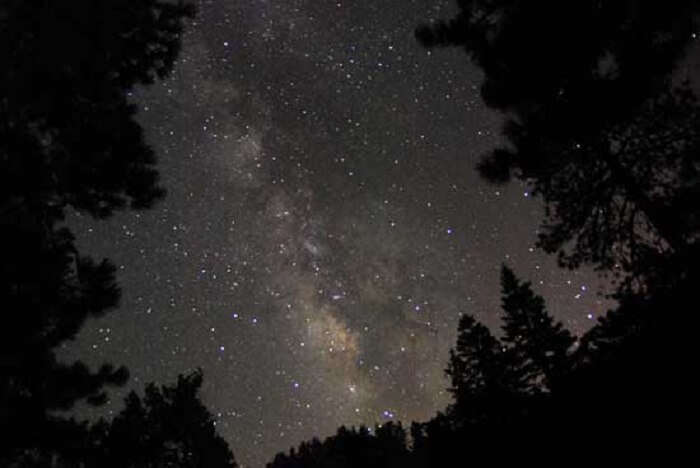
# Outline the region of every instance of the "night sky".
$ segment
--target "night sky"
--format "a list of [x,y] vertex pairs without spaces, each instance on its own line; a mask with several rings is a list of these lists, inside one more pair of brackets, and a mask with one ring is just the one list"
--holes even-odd
[[[169,195],[152,210],[122,213],[105,222],[72,215],[70,220],[83,252],[115,261],[124,293],[119,309],[87,324],[75,342],[66,346],[63,355],[96,364],[107,361],[128,366],[132,377],[127,387],[141,390],[146,382],[173,383],[178,374],[201,367],[204,372],[203,400],[217,417],[217,426],[243,466],[260,466],[301,440],[331,435],[338,426],[428,419],[450,402],[444,371],[460,313],[469,313],[495,329],[499,326],[499,271],[504,261],[546,297],[551,312],[579,335],[609,306],[598,294],[605,283],[585,268],[574,273],[556,268],[555,259],[533,248],[542,206],[518,181],[500,188],[481,181],[473,167],[483,153],[500,144],[500,116],[485,108],[479,96],[480,74],[460,49],[426,51],[414,40],[414,27],[431,18],[451,18],[453,1],[419,0],[215,0],[198,2],[198,17],[188,25],[180,58],[170,79],[132,94],[148,139],[158,154],[161,180]],[[105,411],[119,411],[123,391],[115,392]]]

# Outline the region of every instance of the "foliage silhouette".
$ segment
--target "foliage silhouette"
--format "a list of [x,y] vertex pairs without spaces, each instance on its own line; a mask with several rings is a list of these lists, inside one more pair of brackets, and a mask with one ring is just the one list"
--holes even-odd
[[[460,46],[485,73],[481,94],[488,105],[505,113],[508,145],[485,156],[477,167],[484,179],[502,184],[514,176],[526,182],[545,201],[546,215],[537,243],[548,253],[557,253],[561,264],[572,269],[586,263],[623,277],[615,296],[621,304],[577,342],[544,313],[544,304],[505,270],[502,279],[513,293],[504,295],[504,345],[515,355],[505,362],[525,364],[518,375],[542,385],[526,386],[526,395],[500,439],[510,444],[532,439],[523,435],[537,433],[547,440],[548,455],[567,438],[587,438],[593,433],[616,453],[652,447],[668,456],[686,437],[676,428],[694,398],[686,388],[697,318],[681,312],[696,302],[692,289],[699,281],[698,212],[696,201],[700,192],[700,107],[688,84],[678,85],[673,73],[695,36],[700,5],[696,2],[602,2],[585,0],[570,2],[514,2],[503,0],[459,0],[459,12],[453,20],[419,27],[415,34],[425,46]],[[449,412],[425,424],[423,446],[435,445],[430,431],[447,450],[444,442],[464,429],[455,429]],[[518,337],[527,324],[524,317],[542,317],[528,333],[532,342],[525,345]],[[521,309],[509,303],[509,297],[527,307]]]
[[446,373],[450,377],[452,385],[449,389],[455,400],[447,412],[459,428],[465,425],[502,425],[506,423],[503,419],[513,415],[506,403],[517,398],[520,383],[507,362],[509,356],[502,347],[500,342],[491,334],[488,328],[466,314],[461,317],[458,328],[458,335],[456,348],[450,350],[450,357]]
[[128,102],[128,92],[136,85],[148,84],[168,74],[179,51],[183,20],[194,13],[190,5],[156,0],[126,0],[51,2],[36,0],[8,0],[0,3],[0,57],[4,67],[0,79],[0,256],[0,296],[5,309],[0,324],[0,426],[14,429],[0,444],[0,464],[40,465],[66,448],[68,425],[81,432],[80,426],[53,414],[55,410],[69,410],[78,399],[95,405],[105,401],[104,385],[122,385],[127,377],[126,369],[104,365],[95,373],[79,362],[68,364],[56,362],[55,348],[75,336],[87,318],[99,316],[116,306],[120,294],[114,278],[115,267],[106,260],[95,261],[77,251],[71,231],[60,226],[69,207],[102,219],[120,208],[147,208],[164,193],[157,183],[154,152],[146,145],[140,126],[135,122],[136,106]]
[[668,461],[674,458],[668,451],[682,443],[691,444],[690,436],[678,424],[695,392],[685,378],[693,348],[692,330],[679,333],[677,325],[667,320],[660,311],[679,309],[692,297],[698,278],[688,277],[675,283],[673,290],[659,291],[651,297],[630,294],[621,299],[620,307],[611,311],[578,341],[548,314],[543,299],[533,293],[529,282],[521,281],[504,265],[501,276],[503,335],[498,339],[484,326],[465,313],[460,321],[456,346],[451,352],[446,372],[451,381],[452,404],[425,423],[413,422],[410,429],[411,443],[405,444],[405,434],[389,439],[395,442],[394,449],[380,451],[382,457],[376,457],[376,442],[366,429],[354,430],[341,429],[323,442],[315,439],[286,454],[278,454],[268,467],[337,467],[373,465],[377,459],[384,466],[424,467],[536,462],[541,465],[560,464],[583,441],[587,444],[584,458],[617,460],[620,456],[635,458],[635,453],[662,454]]
[[503,324],[504,336],[499,339],[495,338],[486,327],[467,314],[463,315],[459,323],[456,348],[451,350],[447,373],[451,380],[450,392],[454,395],[454,404],[449,407],[446,414],[452,421],[454,427],[477,426],[512,426],[535,405],[540,405],[542,394],[550,392],[570,369],[569,351],[575,340],[560,322],[555,323],[550,315],[546,312],[543,299],[533,293],[529,283],[521,283],[512,271],[504,265],[501,274]]
[[322,442],[315,438],[310,442],[302,442],[297,450],[291,449],[288,455],[283,453],[277,454],[272,463],[267,464],[267,468],[299,468],[303,467],[326,468],[347,468],[361,466],[370,468],[391,467],[404,467],[409,465],[409,451],[406,444],[406,433],[400,424],[389,422],[375,428],[374,434],[368,429],[364,427],[347,429],[343,426],[338,429],[336,435],[329,437]]
[[[594,129],[599,125],[597,118],[618,120],[633,111],[637,104],[666,87],[666,82],[675,65],[682,57],[695,32],[698,4],[691,0],[681,0],[670,5],[660,1],[605,2],[585,0],[563,3],[552,0],[530,3],[505,0],[458,0],[459,13],[450,21],[421,26],[416,31],[417,39],[426,46],[462,46],[470,57],[485,73],[482,94],[487,104],[495,108],[514,112],[523,117],[543,109],[564,110],[568,116],[572,109],[583,111],[579,118]],[[617,111],[608,115],[607,110]]]
[[508,267],[503,265],[501,275],[503,326],[504,334],[502,341],[507,347],[510,365],[514,367],[511,372],[519,378],[519,386],[525,393],[534,394],[543,391],[551,391],[569,368],[569,352],[576,340],[560,322],[554,322],[552,316],[547,313],[543,298],[533,293],[529,282],[522,283]]
[[[446,370],[455,402],[428,422],[411,424],[411,445],[400,423],[354,430],[343,427],[323,442],[315,439],[276,457],[269,467],[438,466],[555,459],[558,445],[594,434],[623,448],[620,433],[639,443],[679,442],[677,416],[686,414],[695,389],[689,384],[696,318],[684,311],[695,302],[699,262],[697,201],[699,193],[700,107],[687,87],[672,87],[672,74],[694,34],[699,4],[693,1],[649,2],[459,0],[460,12],[454,20],[420,28],[416,35],[427,46],[461,45],[486,74],[482,94],[489,105],[509,114],[504,130],[510,145],[483,158],[478,170],[492,182],[506,182],[512,175],[528,182],[546,203],[548,212],[538,243],[571,269],[588,262],[603,270],[623,270],[643,287],[626,282],[617,294],[621,304],[578,341],[548,314],[543,300],[505,266],[502,271],[503,336],[499,339],[467,313],[462,318]],[[5,309],[0,327],[0,427],[12,428],[0,443],[0,463],[4,466],[235,466],[234,456],[214,429],[214,420],[198,398],[202,373],[179,377],[176,386],[148,386],[143,398],[131,392],[122,413],[93,427],[54,415],[81,400],[97,405],[105,402],[105,386],[124,384],[127,372],[107,364],[94,373],[81,363],[58,363],[54,349],[77,334],[87,318],[100,316],[116,306],[119,296],[112,264],[79,254],[70,231],[61,225],[69,208],[101,219],[122,208],[148,208],[165,193],[157,182],[154,153],[146,144],[127,93],[136,85],[148,85],[168,74],[178,54],[183,20],[192,14],[191,6],[162,0],[76,0],[69,4],[36,0],[5,0],[0,6],[0,55],[6,68],[0,78],[0,292]],[[666,317],[677,310],[681,324]]]
[[215,420],[199,399],[198,393],[202,383],[201,370],[185,376],[180,375],[175,385],[158,387],[154,384],[148,384],[143,399],[132,391],[125,399],[126,407],[109,423],[103,421],[92,430],[95,457],[92,461],[94,467],[136,468],[147,467],[183,467],[232,468],[237,466],[227,443],[216,433]]
[[7,71],[0,76],[0,88],[3,92],[1,109],[0,148],[3,155],[2,188],[3,212],[25,205],[41,213],[49,222],[61,218],[67,205],[102,218],[123,207],[145,208],[164,193],[157,183],[154,152],[145,143],[141,129],[134,119],[137,107],[129,103],[127,94],[135,85],[150,84],[168,74],[179,51],[183,17],[192,16],[192,7],[184,4],[151,0],[138,1],[126,0],[56,2],[8,0],[0,7],[2,42],[0,52]]
[[[668,451],[692,441],[680,422],[684,418],[697,389],[689,384],[688,369],[692,364],[694,328],[698,320],[689,316],[681,327],[663,312],[682,309],[693,296],[698,277],[688,277],[676,282],[673,290],[659,290],[652,296],[629,294],[593,328],[577,341],[547,314],[542,299],[532,293],[529,284],[520,282],[505,266],[502,274],[504,335],[498,340],[471,317],[465,315],[460,324],[456,351],[452,352],[448,370],[455,402],[428,422],[412,424],[413,445],[411,455],[412,466],[460,466],[464,463],[518,462],[560,463],[574,440],[586,440],[595,434],[596,444],[588,446],[591,456],[632,456],[636,453],[663,455],[668,461],[676,456]],[[525,379],[503,378],[499,381],[517,385],[503,392],[502,385],[493,390],[484,385],[483,368],[499,376],[529,377]],[[492,350],[486,353],[470,352],[481,348]],[[501,350],[500,358],[494,358],[496,350]],[[513,326],[516,321],[528,326]]]
[[547,218],[540,231],[539,246],[549,253],[558,253],[562,265],[573,268],[588,262],[603,270],[621,270],[644,285],[646,272],[639,269],[660,253],[677,258],[698,238],[698,219],[691,201],[698,195],[698,151],[700,140],[697,102],[687,88],[672,89],[672,73],[694,36],[700,4],[689,0],[670,3],[657,1],[601,2],[585,0],[570,2],[526,2],[467,0],[458,2],[460,11],[453,20],[420,27],[415,34],[425,46],[461,46],[485,73],[482,95],[487,104],[509,115],[503,131],[510,145],[486,156],[478,166],[483,177],[494,182],[505,182],[513,175],[532,184],[532,193],[541,195],[547,206]]
[[[602,270],[625,275],[616,295],[620,305],[578,340],[548,313],[542,298],[504,266],[501,274],[503,334],[499,339],[470,315],[463,314],[446,370],[454,402],[427,422],[411,424],[411,446],[403,466],[453,466],[512,463],[565,464],[574,441],[582,441],[596,457],[624,454],[628,461],[637,452],[662,454],[667,464],[679,446],[693,444],[680,423],[695,398],[695,387],[689,384],[697,319],[686,310],[696,302],[695,292],[700,276],[699,224],[696,203],[700,189],[700,107],[687,85],[673,86],[673,73],[695,33],[700,4],[687,0],[672,3],[632,1],[517,2],[504,0],[458,0],[459,13],[453,20],[420,27],[415,34],[425,46],[461,46],[484,72],[482,95],[488,105],[506,113],[504,132],[510,145],[486,156],[477,168],[491,182],[504,183],[514,176],[527,182],[545,200],[547,218],[540,231],[539,246],[549,253],[558,253],[560,264],[573,269],[587,262]],[[316,456],[279,455],[271,466],[347,466],[346,450],[329,439],[299,448]]]
[[[537,448],[542,444],[542,436],[558,441],[554,423],[558,423],[562,413],[556,403],[560,394],[572,388],[569,382],[577,361],[583,368],[590,364],[572,354],[574,338],[546,312],[543,299],[533,293],[529,283],[520,281],[511,270],[503,266],[502,279],[503,338],[497,338],[483,325],[466,313],[460,318],[456,347],[451,350],[446,373],[451,381],[450,392],[455,400],[445,410],[426,422],[412,424],[410,429],[411,445],[405,443],[406,436],[401,426],[387,425],[377,428],[375,439],[364,427],[358,431],[341,428],[338,433],[322,442],[315,439],[286,454],[278,454],[268,468],[281,467],[393,466],[422,467],[488,463],[543,460]],[[376,456],[376,445],[382,438],[382,431],[388,432],[387,444],[381,444],[380,456]],[[548,447],[551,456],[557,450]]]

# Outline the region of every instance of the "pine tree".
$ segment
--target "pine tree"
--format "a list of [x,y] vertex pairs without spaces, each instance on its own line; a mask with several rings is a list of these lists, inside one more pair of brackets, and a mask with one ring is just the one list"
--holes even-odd
[[267,464],[267,468],[348,468],[361,466],[368,468],[396,468],[409,466],[409,452],[406,442],[406,433],[400,423],[387,422],[389,423],[375,427],[373,432],[369,428],[361,426],[357,429],[353,427],[349,429],[341,425],[336,434],[327,438],[322,442],[315,439],[310,442],[302,442],[297,451],[290,449],[289,454],[279,453],[275,456],[272,462]]
[[556,322],[547,312],[543,298],[533,293],[530,282],[520,282],[513,272],[503,264],[501,275],[503,322],[504,335],[502,340],[507,346],[508,363],[512,381],[518,382],[517,386],[526,393],[532,394],[544,391],[550,391],[567,368],[568,364],[569,351],[575,340],[560,322]]
[[676,74],[697,32],[700,2],[685,0],[673,2],[631,0],[626,2],[560,1],[514,2],[507,0],[460,0],[458,14],[451,20],[421,27],[417,31],[418,39],[426,46],[461,46],[485,74],[481,94],[487,104],[510,115],[502,130],[509,144],[488,154],[478,166],[483,178],[501,184],[514,176],[528,184],[529,192],[544,199],[546,218],[539,231],[538,246],[549,253],[557,253],[561,265],[572,269],[586,263],[617,275],[625,274],[623,286],[641,289],[652,283],[642,265],[657,262],[656,257],[671,257],[670,263],[682,263],[688,248],[696,242],[700,229],[695,202],[699,192],[700,105],[686,86],[678,87]]
[[456,348],[450,350],[450,357],[446,373],[451,379],[451,386],[449,390],[457,401],[470,398],[482,396],[501,387],[503,374],[501,354],[501,348],[498,341],[491,333],[487,327],[477,321],[470,315],[464,314],[459,322],[457,344]]
[[143,399],[134,392],[127,395],[125,408],[109,423],[103,422],[95,439],[99,454],[94,466],[108,468],[173,467],[184,468],[189,467],[234,468],[236,464],[234,457],[227,444],[216,431],[215,420],[198,396],[202,382],[201,370],[188,375],[179,375],[176,385],[164,385],[159,388],[154,384],[148,385]]
[[43,463],[60,455],[68,421],[54,414],[56,410],[69,410],[78,400],[97,405],[105,401],[104,386],[124,384],[127,369],[104,365],[95,373],[81,362],[62,363],[55,357],[55,348],[74,337],[88,318],[101,316],[116,306],[120,295],[112,263],[93,260],[79,252],[64,219],[70,210],[102,219],[123,208],[148,208],[165,193],[158,183],[154,152],[147,144],[141,127],[136,120],[137,106],[130,102],[130,90],[167,76],[177,58],[185,18],[194,15],[192,6],[179,1],[145,0],[73,0],[69,2],[38,0],[5,0],[0,3],[0,113],[0,302],[4,308],[0,320],[0,427],[12,427],[12,433],[0,442],[0,465]]
[[461,430],[479,430],[489,427],[493,429],[506,427],[519,418],[522,410],[522,399],[524,391],[510,362],[511,355],[503,343],[493,336],[488,328],[466,313],[459,321],[457,347],[450,351],[450,357],[446,373],[451,378],[451,386],[448,390],[454,396],[454,402],[447,410],[448,419],[455,428]]

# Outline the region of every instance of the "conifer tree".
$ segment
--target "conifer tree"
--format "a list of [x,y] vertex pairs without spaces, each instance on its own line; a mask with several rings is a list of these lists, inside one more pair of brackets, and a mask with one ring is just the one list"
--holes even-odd
[[451,380],[451,386],[448,390],[454,396],[454,402],[447,410],[448,419],[453,428],[486,427],[495,428],[510,424],[512,420],[519,417],[520,405],[524,390],[510,362],[511,357],[506,347],[492,335],[489,329],[469,315],[465,314],[461,318],[458,329],[457,347],[450,351],[450,357],[446,371]]
[[502,386],[503,371],[502,366],[501,351],[498,341],[491,333],[487,327],[477,321],[470,315],[464,314],[460,320],[458,328],[458,335],[456,348],[450,350],[450,356],[446,373],[451,379],[451,386],[449,390],[457,400],[481,396]]
[[201,370],[188,375],[179,375],[176,385],[164,385],[159,388],[154,384],[148,384],[144,399],[132,391],[126,398],[126,407],[109,423],[103,423],[95,438],[99,454],[94,466],[108,468],[174,467],[181,468],[234,468],[236,464],[233,454],[224,440],[216,431],[214,418],[201,401],[198,394],[202,383]]
[[648,1],[603,2],[595,1],[563,2],[558,1],[516,2],[505,0],[459,0],[459,12],[451,21],[442,21],[417,29],[418,39],[426,46],[462,46],[473,62],[485,72],[481,95],[489,106],[508,113],[503,132],[509,144],[486,155],[478,167],[483,178],[499,184],[515,177],[528,184],[530,193],[543,197],[547,216],[539,231],[538,246],[549,253],[557,253],[560,264],[572,269],[586,263],[617,275],[624,274],[623,288],[643,289],[649,283],[647,267],[661,256],[674,259],[668,263],[681,263],[688,249],[696,242],[700,226],[694,204],[699,191],[700,108],[688,86],[677,87],[676,72],[696,34],[700,3],[688,0],[674,2]]
[[406,433],[400,423],[391,422],[376,426],[374,431],[362,425],[359,429],[353,427],[349,429],[341,425],[336,434],[327,438],[322,442],[316,439],[309,442],[302,442],[298,450],[290,449],[289,454],[279,453],[275,456],[272,462],[267,464],[267,468],[349,468],[361,466],[368,468],[397,468],[409,466],[410,454],[406,444]]
[[141,127],[136,120],[137,106],[130,102],[129,93],[135,86],[151,84],[169,73],[180,50],[180,38],[185,18],[193,16],[193,7],[181,1],[146,0],[60,1],[34,0],[5,0],[0,3],[0,61],[4,64],[0,79],[0,300],[4,308],[0,321],[0,427],[12,427],[12,434],[0,441],[0,466],[45,464],[45,460],[59,457],[69,421],[54,414],[56,410],[69,410],[78,400],[97,405],[105,401],[104,386],[124,384],[127,370],[104,364],[96,373],[80,362],[60,363],[55,356],[55,348],[74,338],[87,319],[101,316],[115,307],[120,296],[112,263],[93,260],[79,252],[64,219],[68,212],[78,212],[102,219],[123,208],[148,208],[163,195],[155,165],[155,153],[147,144]]
[[546,310],[543,298],[533,293],[530,282],[520,282],[511,269],[503,265],[501,275],[503,322],[504,335],[502,340],[507,346],[508,364],[512,379],[517,381],[525,393],[532,394],[545,390],[551,390],[556,381],[566,370],[568,363],[568,352],[575,340],[560,322],[556,322]]

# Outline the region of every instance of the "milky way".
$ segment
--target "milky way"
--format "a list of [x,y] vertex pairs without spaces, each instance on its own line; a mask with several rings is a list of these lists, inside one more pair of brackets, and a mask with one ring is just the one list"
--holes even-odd
[[[499,144],[500,117],[485,108],[479,97],[480,76],[461,50],[424,50],[416,43],[412,31],[421,21],[452,17],[452,2],[420,0],[296,1],[200,1],[197,19],[188,25],[180,58],[170,79],[146,89],[135,90],[131,99],[140,106],[139,118],[157,155],[166,198],[152,210],[119,214],[105,223],[74,215],[70,221],[83,250],[117,263],[123,296],[119,309],[89,324],[64,354],[96,364],[106,360],[129,367],[132,376],[128,388],[142,389],[144,382],[172,383],[177,375],[201,366],[205,379],[203,399],[217,419],[217,427],[243,465],[261,466],[278,452],[313,436],[328,436],[339,426],[428,419],[449,402],[443,371],[461,313],[471,313],[494,329],[498,328],[500,264],[505,261],[547,298],[551,311],[579,334],[608,306],[598,295],[603,283],[588,271],[569,272],[557,269],[554,260],[533,248],[542,207],[519,182],[497,188],[480,181],[473,167],[481,154]],[[122,391],[114,393],[106,411],[119,410]]]

